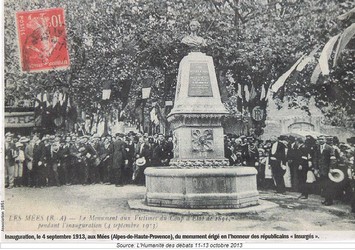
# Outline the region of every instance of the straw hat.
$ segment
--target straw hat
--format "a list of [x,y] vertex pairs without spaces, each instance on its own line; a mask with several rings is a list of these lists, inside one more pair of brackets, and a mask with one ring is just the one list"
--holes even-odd
[[145,157],[141,157],[137,159],[135,163],[136,163],[136,165],[140,167],[140,166],[144,166],[146,164],[146,160]]
[[21,137],[19,141],[21,143],[25,143],[29,142],[29,139],[25,137]]
[[338,169],[333,169],[329,172],[328,176],[331,181],[338,183],[344,180],[345,176],[343,172],[344,171],[342,171]]

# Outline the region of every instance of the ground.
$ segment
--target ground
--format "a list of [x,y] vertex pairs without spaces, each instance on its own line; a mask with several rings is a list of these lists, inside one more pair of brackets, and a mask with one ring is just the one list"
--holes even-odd
[[[288,192],[284,195],[276,194],[271,190],[267,191],[260,191],[260,199],[277,203],[277,207],[265,210],[257,213],[224,215],[201,216],[170,214],[132,210],[128,204],[128,200],[144,199],[145,190],[144,186],[127,185],[122,187],[116,187],[112,185],[97,184],[85,186],[79,185],[41,188],[21,188],[5,189],[5,232],[29,230],[42,231],[57,231],[80,230],[94,228],[98,231],[103,230],[113,232],[146,232],[181,231],[193,233],[199,231],[210,232],[271,231],[278,232],[305,231],[309,232],[326,231],[355,231],[355,214],[350,212],[350,206],[337,200],[334,205],[329,207],[321,205],[322,198],[317,195],[312,195],[306,200],[296,199],[300,194],[293,192]],[[78,224],[85,223],[79,230]]]

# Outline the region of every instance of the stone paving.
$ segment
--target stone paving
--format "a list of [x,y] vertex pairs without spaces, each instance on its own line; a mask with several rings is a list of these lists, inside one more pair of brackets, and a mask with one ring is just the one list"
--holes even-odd
[[[45,223],[48,216],[53,215],[57,218],[61,215],[65,215],[68,221],[70,219],[74,222],[80,221],[81,216],[87,216],[94,215],[98,217],[113,216],[127,217],[129,222],[151,223],[150,219],[163,216],[161,212],[134,210],[130,209],[128,202],[134,200],[144,200],[145,186],[128,185],[121,187],[116,187],[112,185],[95,184],[84,186],[79,185],[58,187],[36,188],[21,188],[5,189],[5,230],[62,230],[60,229],[51,229],[49,223],[47,228],[38,229],[38,222],[35,217]],[[260,191],[260,200],[278,205],[265,210],[249,213],[222,215],[201,216],[170,213],[164,213],[167,223],[152,221],[156,230],[189,231],[197,231],[201,230],[208,231],[249,231],[254,230],[263,231],[324,231],[355,231],[355,214],[350,212],[350,206],[337,200],[333,206],[321,206],[321,197],[317,195],[312,195],[306,200],[297,199],[299,193],[288,192],[284,195],[275,194],[273,190]],[[25,220],[24,216],[32,215],[32,221]],[[20,216],[22,220],[16,221],[16,216]],[[130,228],[122,228],[121,230],[130,230]]]

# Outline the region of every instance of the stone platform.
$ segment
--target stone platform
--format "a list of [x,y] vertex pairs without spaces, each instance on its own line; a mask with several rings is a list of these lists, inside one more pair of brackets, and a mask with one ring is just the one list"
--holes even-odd
[[225,215],[248,214],[257,214],[266,210],[276,208],[280,206],[273,202],[268,201],[264,200],[259,200],[259,204],[255,206],[246,207],[242,208],[218,209],[192,209],[160,207],[150,206],[146,205],[145,200],[139,199],[132,200],[128,200],[128,204],[130,209],[161,213],[170,213],[182,215]]
[[259,204],[259,194],[256,188],[256,169],[252,167],[236,167],[232,168],[228,167],[208,168],[187,168],[158,167],[154,168],[148,168],[145,170],[146,180],[146,205],[160,207],[176,207],[174,208],[210,209],[242,208]]

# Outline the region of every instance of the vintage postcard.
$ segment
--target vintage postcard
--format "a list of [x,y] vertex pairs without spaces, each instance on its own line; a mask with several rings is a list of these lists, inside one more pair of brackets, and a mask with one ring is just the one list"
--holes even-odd
[[291,248],[314,247],[351,248],[355,243],[355,56],[355,6],[353,1],[239,0],[198,0],[194,1],[130,0],[125,1],[77,0],[4,0],[2,112],[1,175],[1,247],[10,248],[22,245],[68,247],[68,243],[82,247],[103,248],[253,248],[262,247]]

